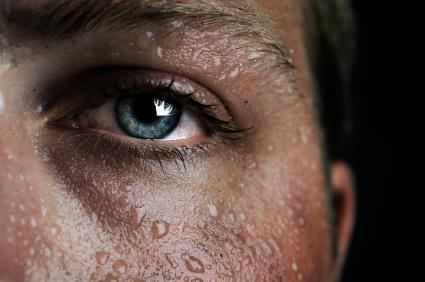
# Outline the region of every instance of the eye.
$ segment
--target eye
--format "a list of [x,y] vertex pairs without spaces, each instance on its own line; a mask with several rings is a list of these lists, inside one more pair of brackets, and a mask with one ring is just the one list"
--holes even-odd
[[[167,142],[174,145],[189,145],[202,142],[208,139],[211,135],[215,135],[223,140],[227,139],[240,138],[244,130],[235,126],[225,107],[215,95],[185,78],[153,71],[136,73],[116,71],[93,75],[91,80],[81,83],[76,83],[77,87],[71,87],[70,94],[62,94],[63,99],[70,99],[68,104],[58,97],[59,102],[52,102],[62,104],[64,108],[74,102],[76,109],[72,113],[53,121],[53,125],[74,130],[95,130],[102,133],[111,133],[122,138],[148,142],[151,144]],[[101,84],[101,91],[98,90]]]

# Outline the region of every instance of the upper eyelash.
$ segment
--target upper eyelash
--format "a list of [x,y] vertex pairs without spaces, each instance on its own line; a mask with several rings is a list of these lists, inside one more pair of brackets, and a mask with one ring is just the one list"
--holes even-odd
[[200,113],[207,124],[217,135],[223,139],[223,141],[240,139],[245,137],[253,131],[254,127],[243,128],[237,125],[230,120],[223,120],[217,117],[213,112],[213,108],[218,105],[212,104],[203,104],[193,98],[195,91],[184,93],[177,92],[173,87],[175,81],[173,78],[168,84],[157,80],[154,84],[146,80],[142,86],[134,81],[132,84],[132,89],[126,89],[124,90],[116,84],[114,84],[115,90],[121,95],[125,95],[129,96],[137,94],[141,92],[143,87],[149,87],[151,95],[162,93],[166,93],[166,96],[182,104],[190,106],[197,109],[196,110]]

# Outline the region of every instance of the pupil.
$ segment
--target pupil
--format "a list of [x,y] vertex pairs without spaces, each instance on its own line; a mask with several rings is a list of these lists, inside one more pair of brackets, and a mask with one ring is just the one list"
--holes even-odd
[[133,108],[133,112],[138,120],[143,123],[148,124],[148,125],[154,123],[158,118],[155,103],[154,104],[155,98],[151,96],[149,97],[138,97],[134,102]]

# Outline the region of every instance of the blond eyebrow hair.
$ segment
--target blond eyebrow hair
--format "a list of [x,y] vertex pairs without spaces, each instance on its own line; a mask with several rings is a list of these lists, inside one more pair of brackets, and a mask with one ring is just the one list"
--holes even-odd
[[192,27],[204,31],[225,26],[230,36],[249,38],[253,43],[257,43],[259,51],[277,54],[278,61],[276,65],[287,68],[293,68],[290,49],[276,37],[269,27],[268,17],[246,1],[202,0],[190,1],[134,0],[51,0],[44,3],[30,4],[25,4],[23,0],[15,0],[11,7],[1,9],[3,24],[8,29],[17,32],[25,33],[25,37],[45,38],[49,40],[64,40],[97,30],[104,30],[109,32],[135,29],[149,22],[157,21],[161,23],[170,22],[176,19],[183,19]]

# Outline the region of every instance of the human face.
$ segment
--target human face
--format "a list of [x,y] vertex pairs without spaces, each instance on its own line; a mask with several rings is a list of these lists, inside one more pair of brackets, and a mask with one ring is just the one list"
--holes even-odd
[[[170,1],[64,1],[64,5],[52,0],[1,1],[3,13],[0,29],[0,164],[0,279],[14,281],[47,281],[238,280],[331,281],[334,276],[331,235],[328,172],[323,164],[319,128],[315,111],[298,1]],[[155,132],[169,126],[168,133],[160,137],[130,130],[129,121],[147,130],[151,124],[140,122],[149,118],[146,105],[156,105],[157,119],[163,120]],[[129,115],[130,108],[137,114]]]

